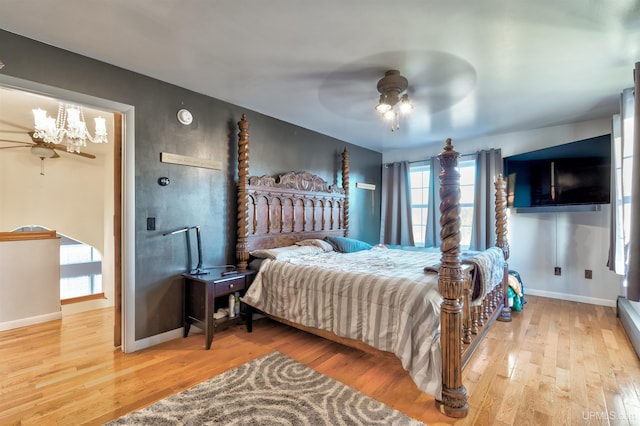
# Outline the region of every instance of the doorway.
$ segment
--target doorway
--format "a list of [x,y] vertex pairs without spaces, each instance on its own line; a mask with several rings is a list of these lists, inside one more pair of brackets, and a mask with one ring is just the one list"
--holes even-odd
[[[133,276],[133,248],[129,252],[128,260],[123,258],[123,245],[133,246],[132,238],[125,238],[126,227],[124,209],[124,197],[130,194],[132,204],[132,191],[127,191],[124,184],[127,180],[124,175],[123,152],[125,143],[124,122],[128,117],[133,123],[133,107],[1,75],[0,76],[0,139],[30,138],[26,133],[34,125],[31,109],[46,106],[50,115],[55,116],[58,100],[84,106],[87,117],[95,110],[107,117],[110,136],[107,144],[87,144],[85,153],[96,153],[96,163],[62,151],[57,158],[40,159],[32,155],[28,149],[7,149],[0,152],[5,155],[0,161],[4,161],[0,178],[11,185],[3,194],[10,198],[14,194],[22,194],[18,206],[22,211],[22,226],[27,214],[34,224],[44,224],[42,220],[34,219],[38,214],[66,234],[75,236],[79,233],[85,235],[92,234],[88,228],[96,228],[95,223],[100,223],[101,235],[93,234],[86,238],[78,238],[102,249],[103,255],[103,275],[110,277],[111,282],[109,299],[105,306],[105,301],[88,301],[95,307],[113,306],[115,311],[114,330],[114,346],[122,346],[123,351],[133,347],[134,336],[123,342],[123,337],[127,336],[126,325],[133,322],[124,317],[122,308],[125,304],[123,286],[125,276]],[[5,228],[14,218],[8,212],[7,202],[0,201],[0,206],[4,206],[0,222]],[[37,105],[9,106],[8,102],[31,102],[35,101]],[[131,143],[131,164],[128,169],[133,170],[133,144]],[[133,142],[133,124],[127,133]],[[69,201],[78,198],[82,199],[82,203]],[[98,168],[103,175],[96,178]],[[133,221],[133,212],[127,217]],[[133,319],[133,308],[129,313]],[[127,271],[127,263],[132,270]],[[17,186],[26,183],[22,188]]]

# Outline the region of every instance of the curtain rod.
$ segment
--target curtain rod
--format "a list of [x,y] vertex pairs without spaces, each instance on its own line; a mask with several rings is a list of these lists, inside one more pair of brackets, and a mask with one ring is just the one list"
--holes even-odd
[[[428,159],[422,159],[424,160],[420,160],[408,161],[408,164],[411,164],[423,162],[427,162],[430,160]],[[471,154],[462,154],[461,153],[460,158],[463,158],[473,156],[477,153],[473,153]],[[392,163],[386,163],[389,164],[394,164]]]

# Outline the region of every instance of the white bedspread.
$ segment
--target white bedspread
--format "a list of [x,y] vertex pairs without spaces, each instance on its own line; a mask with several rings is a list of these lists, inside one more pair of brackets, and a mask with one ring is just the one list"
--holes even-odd
[[339,336],[359,340],[381,350],[394,353],[421,390],[437,398],[441,397],[442,366],[440,336],[440,305],[442,300],[437,288],[437,274],[423,272],[424,266],[439,261],[440,252],[412,252],[376,247],[370,250],[346,254],[332,252],[281,260],[264,260],[253,283],[243,298],[244,302],[266,313],[306,326],[330,331]]

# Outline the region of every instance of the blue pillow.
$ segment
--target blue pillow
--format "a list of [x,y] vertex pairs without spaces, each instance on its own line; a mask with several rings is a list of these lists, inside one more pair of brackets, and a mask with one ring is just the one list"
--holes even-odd
[[328,242],[333,246],[336,251],[344,253],[348,253],[371,249],[372,245],[362,241],[345,237],[332,236],[328,236],[324,238]]

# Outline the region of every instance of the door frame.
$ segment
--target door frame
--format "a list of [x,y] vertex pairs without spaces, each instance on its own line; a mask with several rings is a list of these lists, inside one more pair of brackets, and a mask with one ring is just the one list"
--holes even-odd
[[114,113],[114,144],[120,145],[114,149],[114,194],[115,198],[114,213],[114,306],[115,313],[114,330],[114,345],[120,345],[123,352],[127,353],[136,351],[135,332],[135,119],[135,108],[130,105],[47,85],[0,74],[0,85],[23,91],[94,107]]

